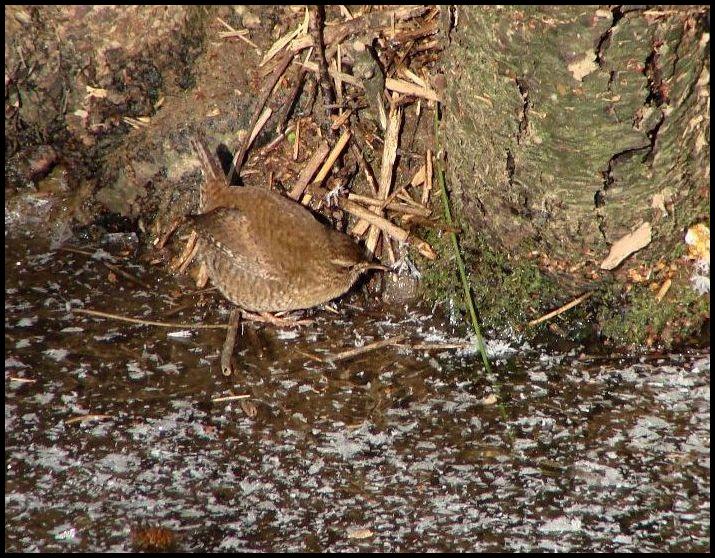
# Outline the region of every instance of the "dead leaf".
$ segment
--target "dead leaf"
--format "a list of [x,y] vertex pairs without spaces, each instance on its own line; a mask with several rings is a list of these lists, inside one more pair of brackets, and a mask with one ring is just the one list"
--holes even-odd
[[672,283],[671,279],[667,278],[664,282],[656,296],[656,301],[660,302],[668,291]]
[[584,77],[592,73],[598,69],[598,65],[596,62],[596,54],[592,51],[587,53],[580,59],[567,65],[568,69],[576,80],[582,81]]
[[611,270],[618,266],[625,259],[632,254],[648,245],[652,239],[652,230],[649,222],[645,222],[637,229],[614,242],[607,257],[601,263],[600,268],[606,270]]
[[256,417],[258,410],[256,405],[249,401],[244,399],[241,399],[239,404],[244,413],[250,418]]
[[353,539],[362,539],[367,538],[373,536],[373,532],[369,529],[354,529],[348,531],[348,538]]
[[86,87],[87,97],[106,98],[108,93],[106,89],[99,88],[95,88],[88,85]]
[[688,251],[690,256],[696,259],[709,261],[710,257],[710,231],[706,224],[700,223],[689,228],[685,237],[685,241],[688,246]]

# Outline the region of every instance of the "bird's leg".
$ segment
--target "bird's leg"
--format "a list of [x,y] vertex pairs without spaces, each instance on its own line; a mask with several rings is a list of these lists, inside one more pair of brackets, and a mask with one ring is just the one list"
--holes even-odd
[[183,273],[195,256],[198,250],[198,245],[197,240],[198,236],[196,232],[193,230],[190,236],[186,243],[182,252],[176,261],[172,264],[172,268],[180,273]]
[[233,359],[233,355],[238,327],[240,320],[240,311],[238,308],[234,308],[231,312],[229,322],[229,326],[222,350],[221,355],[221,369],[224,376],[230,376],[233,372],[235,368]]
[[209,277],[208,272],[208,268],[203,260],[200,264],[198,272],[196,278],[196,288],[200,289],[204,288],[208,282]]
[[180,225],[185,221],[186,217],[182,215],[173,220],[169,225],[168,229],[164,233],[162,237],[158,238],[155,245],[155,249],[159,250],[163,249],[165,245]]

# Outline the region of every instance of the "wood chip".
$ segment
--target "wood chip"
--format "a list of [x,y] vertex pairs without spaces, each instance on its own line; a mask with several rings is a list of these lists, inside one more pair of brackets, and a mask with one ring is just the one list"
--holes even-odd
[[311,158],[303,168],[296,182],[288,195],[292,199],[297,200],[301,197],[307,186],[328,154],[330,149],[327,143],[322,142]]
[[432,177],[433,173],[432,164],[432,152],[428,149],[426,153],[426,160],[425,181],[424,186],[422,192],[421,202],[423,206],[427,206],[432,188]]
[[354,110],[349,109],[341,115],[336,118],[335,119],[331,126],[331,130],[337,131],[340,127],[344,125],[352,114]]
[[421,184],[425,181],[426,165],[427,164],[423,164],[418,170],[415,174],[410,182],[411,186],[415,187]]
[[348,193],[348,199],[356,201],[365,205],[382,209],[386,208],[396,212],[414,215],[420,215],[426,217],[431,214],[430,210],[425,207],[411,205],[393,202],[391,202],[386,205],[381,201],[377,199],[353,193]]
[[321,168],[316,177],[314,182],[319,185],[323,182],[335,162],[342,152],[346,145],[352,134],[350,130],[346,129],[336,143],[327,159]]
[[[385,135],[385,144],[383,149],[382,162],[379,182],[378,187],[378,199],[386,200],[390,192],[399,139],[400,130],[402,121],[402,108],[392,106],[390,112],[388,126]],[[380,229],[373,226],[368,233],[366,244],[367,251],[372,255],[375,251],[379,238]]]
[[377,227],[384,232],[399,241],[402,242],[406,241],[409,236],[408,232],[370,210],[352,201],[342,198],[338,198],[338,204],[340,208],[352,214],[365,220],[373,226]]
[[372,225],[379,228],[383,232],[393,238],[401,242],[409,241],[409,243],[413,244],[423,256],[431,260],[436,260],[436,254],[428,243],[416,237],[411,237],[409,233],[388,220],[354,202],[344,198],[338,198],[338,206],[348,212],[368,222]]
[[[362,81],[354,76],[339,71],[331,67],[328,71],[329,75],[334,79],[344,82],[364,90],[364,85]],[[303,62],[295,61],[294,64],[298,65],[314,73],[318,73],[319,69],[318,64],[314,62]]]
[[339,8],[341,13],[347,20],[351,20],[355,18],[354,17],[350,12],[348,8],[344,5],[339,5]]
[[[305,16],[303,22],[293,31],[280,38],[275,42],[264,56],[259,66],[263,66],[268,62],[281,50],[299,35],[304,35],[307,33],[309,18],[309,13],[307,7],[305,9]],[[309,40],[307,46],[312,46],[312,39],[309,37],[305,37]],[[298,52],[295,49],[294,52]]]
[[272,114],[272,109],[268,106],[264,111],[256,124],[253,129],[248,140],[247,149],[251,146],[253,142],[265,124]]
[[301,126],[300,128],[301,120],[302,119],[298,118],[296,124],[295,135],[295,139],[293,149],[293,161],[297,161],[299,156],[300,136]]
[[386,78],[385,83],[385,87],[389,90],[418,97],[424,98],[428,100],[439,102],[440,98],[436,92],[430,88],[422,87],[404,80],[400,80],[393,78]]
[[236,37],[242,40],[254,48],[259,50],[259,47],[249,39],[245,36],[249,34],[249,30],[236,30],[231,26],[219,17],[216,19],[229,30],[225,32],[219,32],[219,38],[231,38]]
[[404,69],[403,72],[405,76],[418,86],[426,89],[430,89],[429,88],[428,84],[421,78],[408,69]]

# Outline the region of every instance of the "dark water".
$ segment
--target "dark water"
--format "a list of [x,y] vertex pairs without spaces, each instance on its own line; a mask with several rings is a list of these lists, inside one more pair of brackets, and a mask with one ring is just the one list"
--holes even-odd
[[[212,292],[184,297],[188,284],[132,259],[122,259],[114,246],[79,247],[90,254],[48,250],[6,238],[5,343],[5,551],[124,551],[139,547],[146,528],[163,528],[178,550],[483,551],[707,551],[710,547],[710,443],[709,352],[614,359],[584,356],[585,348],[554,355],[515,341],[490,344],[501,356],[494,371],[503,405],[494,404],[494,384],[482,376],[479,356],[467,351],[387,347],[332,364],[325,356],[404,333],[407,345],[453,342],[451,327],[424,313],[366,307],[360,295],[337,304],[339,315],[322,310],[311,315],[316,323],[294,330],[247,323],[238,344],[240,373],[226,379],[219,370],[223,330],[166,329],[74,314],[71,308],[87,308],[159,321],[226,323],[229,306]],[[109,271],[104,261],[129,272],[147,287]]]

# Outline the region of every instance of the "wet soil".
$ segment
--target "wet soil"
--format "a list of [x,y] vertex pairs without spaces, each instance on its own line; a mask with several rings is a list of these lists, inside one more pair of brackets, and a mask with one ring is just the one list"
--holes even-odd
[[[146,319],[181,322],[226,323],[230,306],[213,292],[191,296],[189,284],[127,257],[113,243],[77,247],[87,253],[51,251],[39,244],[5,237],[5,551],[126,551],[138,547],[138,534],[149,528],[165,528],[179,550],[205,551],[707,551],[710,547],[709,409],[710,352],[611,358],[591,356],[584,347],[557,354],[512,340],[490,343],[502,406],[493,403],[495,384],[483,377],[480,356],[471,351],[425,351],[404,347],[388,347],[331,364],[326,356],[403,333],[411,344],[454,342],[455,330],[426,311],[374,308],[358,293],[335,304],[339,314],[320,309],[310,315],[314,323],[296,330],[246,323],[237,348],[238,374],[224,378],[218,365],[224,330],[166,329],[74,314],[72,308],[88,308]],[[103,263],[118,266],[143,283],[145,288],[108,269]]]

